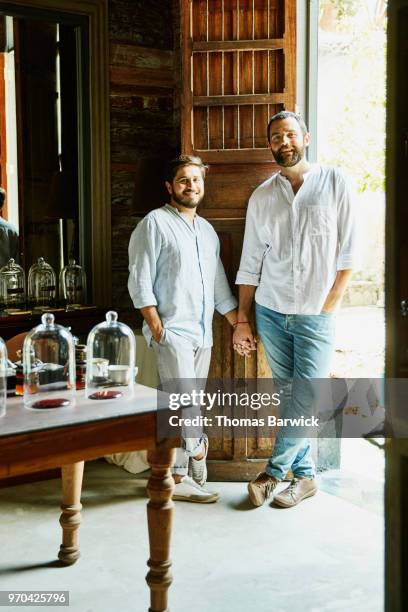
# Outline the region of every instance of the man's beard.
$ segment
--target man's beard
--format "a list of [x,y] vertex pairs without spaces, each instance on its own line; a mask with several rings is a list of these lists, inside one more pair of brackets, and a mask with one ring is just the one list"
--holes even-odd
[[186,208],[193,209],[197,208],[203,199],[204,195],[201,196],[198,200],[199,201],[194,202],[189,199],[181,197],[176,196],[176,195],[173,191],[172,195],[172,199],[178,204],[185,207]]
[[280,150],[276,152],[272,152],[274,158],[278,165],[282,167],[292,167],[298,163],[303,159],[305,152],[305,147],[299,148],[293,146],[291,151],[289,155],[288,152],[281,152]]

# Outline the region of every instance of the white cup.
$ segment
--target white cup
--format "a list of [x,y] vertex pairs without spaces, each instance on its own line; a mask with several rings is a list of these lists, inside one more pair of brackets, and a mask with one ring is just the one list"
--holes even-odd
[[129,385],[131,378],[131,368],[126,365],[110,365],[108,368],[108,377],[113,383],[120,384]]

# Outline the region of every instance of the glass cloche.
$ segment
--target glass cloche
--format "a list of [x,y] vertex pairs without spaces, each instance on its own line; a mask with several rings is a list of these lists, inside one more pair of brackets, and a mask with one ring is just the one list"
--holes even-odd
[[86,300],[86,277],[84,269],[76,263],[74,259],[69,259],[68,265],[63,268],[60,274],[59,283],[59,295],[60,299],[66,300],[67,304],[71,305],[76,304],[84,304]]
[[87,344],[86,391],[86,397],[97,400],[110,399],[115,399],[132,396],[135,376],[135,365],[136,347],[135,336],[130,328],[117,320],[118,316],[116,312],[110,310],[106,315],[106,321],[95,326],[88,335]]
[[28,278],[28,298],[32,305],[37,306],[53,305],[56,298],[56,276],[52,266],[45,261],[43,257],[39,257],[37,263],[32,265],[29,271]]
[[55,324],[53,313],[44,313],[41,318],[41,324],[31,330],[24,340],[23,351],[24,393],[24,402],[27,407],[38,409],[59,408],[73,403],[75,387],[75,367],[74,342],[71,334],[65,327]]
[[16,263],[14,259],[10,259],[6,265],[0,268],[0,304],[4,307],[8,308],[10,307],[14,308],[23,307],[25,304],[25,276],[23,268]]
[[7,385],[7,371],[8,367],[7,352],[6,346],[3,340],[0,337],[0,417],[4,415],[6,411]]

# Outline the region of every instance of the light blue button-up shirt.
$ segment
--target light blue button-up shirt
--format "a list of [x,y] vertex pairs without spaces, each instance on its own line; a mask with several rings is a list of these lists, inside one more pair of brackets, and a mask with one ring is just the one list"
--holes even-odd
[[[230,289],[220,257],[220,246],[218,236],[210,223],[196,214],[193,224],[173,206],[167,204],[149,213],[137,226],[132,234],[129,245],[129,272],[128,289],[135,308],[142,308],[148,306],[156,306],[164,327],[188,339],[195,348],[212,346],[212,323],[214,308],[222,315],[236,308],[237,302]],[[144,322],[143,333],[149,344],[152,337],[149,327]]]

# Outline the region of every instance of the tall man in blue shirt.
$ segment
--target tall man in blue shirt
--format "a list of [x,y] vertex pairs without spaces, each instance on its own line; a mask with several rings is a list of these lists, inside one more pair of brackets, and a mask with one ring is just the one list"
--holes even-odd
[[[255,349],[254,335],[249,322],[252,302],[255,297],[257,331],[263,343],[272,373],[285,392],[282,396],[284,410],[290,409],[293,416],[302,416],[295,411],[303,410],[307,380],[328,377],[333,347],[336,309],[340,303],[355,263],[355,231],[352,205],[347,183],[338,169],[309,164],[305,156],[310,137],[302,117],[283,110],[271,118],[268,127],[268,142],[279,171],[255,190],[249,201],[241,262],[236,281],[240,285],[239,300],[239,315],[233,339],[235,348],[246,344]],[[290,469],[294,476],[290,486],[274,497],[274,502],[281,507],[291,507],[316,493],[315,467],[310,454],[311,448],[309,440],[303,437],[290,437],[281,430],[277,436],[273,452],[264,472],[248,485],[249,496],[254,505],[261,506]]]
[[[236,300],[231,292],[220,257],[220,248],[218,236],[210,224],[195,212],[204,195],[204,183],[206,168],[199,157],[181,156],[168,164],[166,186],[170,196],[170,203],[149,213],[138,225],[131,236],[129,247],[129,275],[128,288],[135,308],[139,308],[144,319],[143,332],[147,341],[153,348],[156,354],[159,375],[162,383],[168,380],[181,379],[207,379],[210,362],[212,341],[212,322],[214,309],[227,318],[232,326],[237,323]],[[175,483],[174,499],[203,503],[215,502],[219,494],[209,492],[203,488],[207,476],[206,461],[208,442],[206,435],[195,438],[185,438],[183,449],[177,449],[175,465],[172,470]]]

